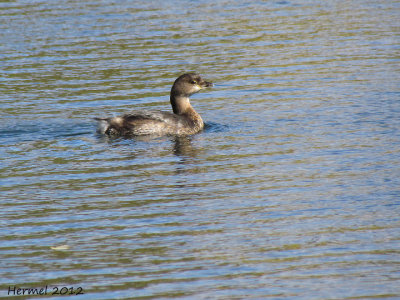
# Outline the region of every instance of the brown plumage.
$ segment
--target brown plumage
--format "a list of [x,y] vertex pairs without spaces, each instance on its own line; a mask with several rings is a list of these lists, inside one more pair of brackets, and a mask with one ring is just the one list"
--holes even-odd
[[202,130],[204,126],[203,120],[200,116],[193,108],[190,103],[189,97],[202,89],[214,85],[210,82],[204,81],[201,76],[195,73],[188,73],[182,75],[176,79],[171,89],[170,98],[170,102],[172,107],[173,113],[153,110],[143,111],[135,111],[119,116],[111,118],[96,118],[99,122],[99,132],[109,135],[120,135],[124,136],[129,135],[188,135],[196,133]]

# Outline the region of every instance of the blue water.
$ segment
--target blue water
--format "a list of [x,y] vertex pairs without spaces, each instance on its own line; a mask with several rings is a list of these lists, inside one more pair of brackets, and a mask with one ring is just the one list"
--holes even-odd
[[[0,3],[0,246],[0,299],[25,298],[8,292],[10,288],[48,288],[48,295],[24,297],[65,299],[66,295],[51,295],[65,286],[75,293],[80,286],[84,294],[69,296],[75,299],[370,299],[400,299],[399,279],[400,235],[400,60],[399,3],[395,1],[296,1],[243,2],[215,1],[104,2],[100,1],[26,1]],[[108,138],[97,134],[93,117],[111,116],[135,109],[157,109],[170,111],[169,90],[176,77],[187,71],[196,71],[215,84],[214,88],[194,95],[190,102],[206,122],[205,131],[189,137]]]

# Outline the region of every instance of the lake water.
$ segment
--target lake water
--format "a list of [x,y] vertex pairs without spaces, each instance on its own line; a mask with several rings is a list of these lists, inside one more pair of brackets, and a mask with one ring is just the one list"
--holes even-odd
[[[17,288],[48,288],[47,298],[66,299],[65,291],[84,294],[69,296],[73,299],[339,299],[400,299],[400,3],[394,0],[378,1],[169,1],[0,1],[0,241],[0,298],[18,300]],[[97,135],[93,117],[113,116],[134,109],[157,109],[170,111],[169,90],[176,77],[187,71],[197,71],[216,86],[193,96],[191,102],[207,123],[204,132],[188,137],[108,138]],[[37,294],[30,299],[45,298]]]

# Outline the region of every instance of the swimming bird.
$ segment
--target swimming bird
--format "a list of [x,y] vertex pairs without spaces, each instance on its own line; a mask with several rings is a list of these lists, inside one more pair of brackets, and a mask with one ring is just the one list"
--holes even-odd
[[200,131],[204,128],[204,123],[200,115],[194,109],[191,105],[189,97],[195,93],[207,87],[213,86],[212,82],[205,81],[198,73],[187,73],[178,77],[175,81],[171,89],[170,96],[170,102],[172,107],[173,113],[169,112],[154,110],[142,110],[134,111],[116,117],[106,118],[95,118],[99,123],[99,132],[111,136],[128,136],[151,135],[189,135],[194,134]]

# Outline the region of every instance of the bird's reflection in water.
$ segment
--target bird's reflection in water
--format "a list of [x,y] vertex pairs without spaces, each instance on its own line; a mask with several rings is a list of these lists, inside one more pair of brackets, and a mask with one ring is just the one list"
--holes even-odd
[[191,173],[196,173],[197,168],[195,167],[197,163],[196,158],[203,150],[200,148],[193,146],[192,140],[193,136],[177,136],[172,138],[173,144],[172,152],[181,159],[177,163],[176,170],[176,174]]
[[[150,136],[120,137],[111,137],[103,135],[98,136],[99,141],[103,143],[106,142],[114,147],[122,149],[126,156],[128,151],[131,159],[143,156],[152,156],[159,152],[160,155],[167,155],[168,152],[174,155],[178,158],[176,162],[176,173],[195,173],[197,168],[195,166],[197,163],[195,158],[205,151],[203,148],[195,147],[192,142],[195,136],[181,136],[159,137],[148,135]],[[158,145],[163,145],[157,151],[154,147],[154,142],[156,141]],[[169,145],[163,144],[168,140],[170,141]],[[132,143],[136,144],[132,148]],[[167,151],[162,151],[162,148]]]
[[190,136],[177,136],[173,138],[173,149],[172,149],[174,154],[179,157],[195,157],[197,154],[197,149],[193,147],[192,142],[192,137]]

